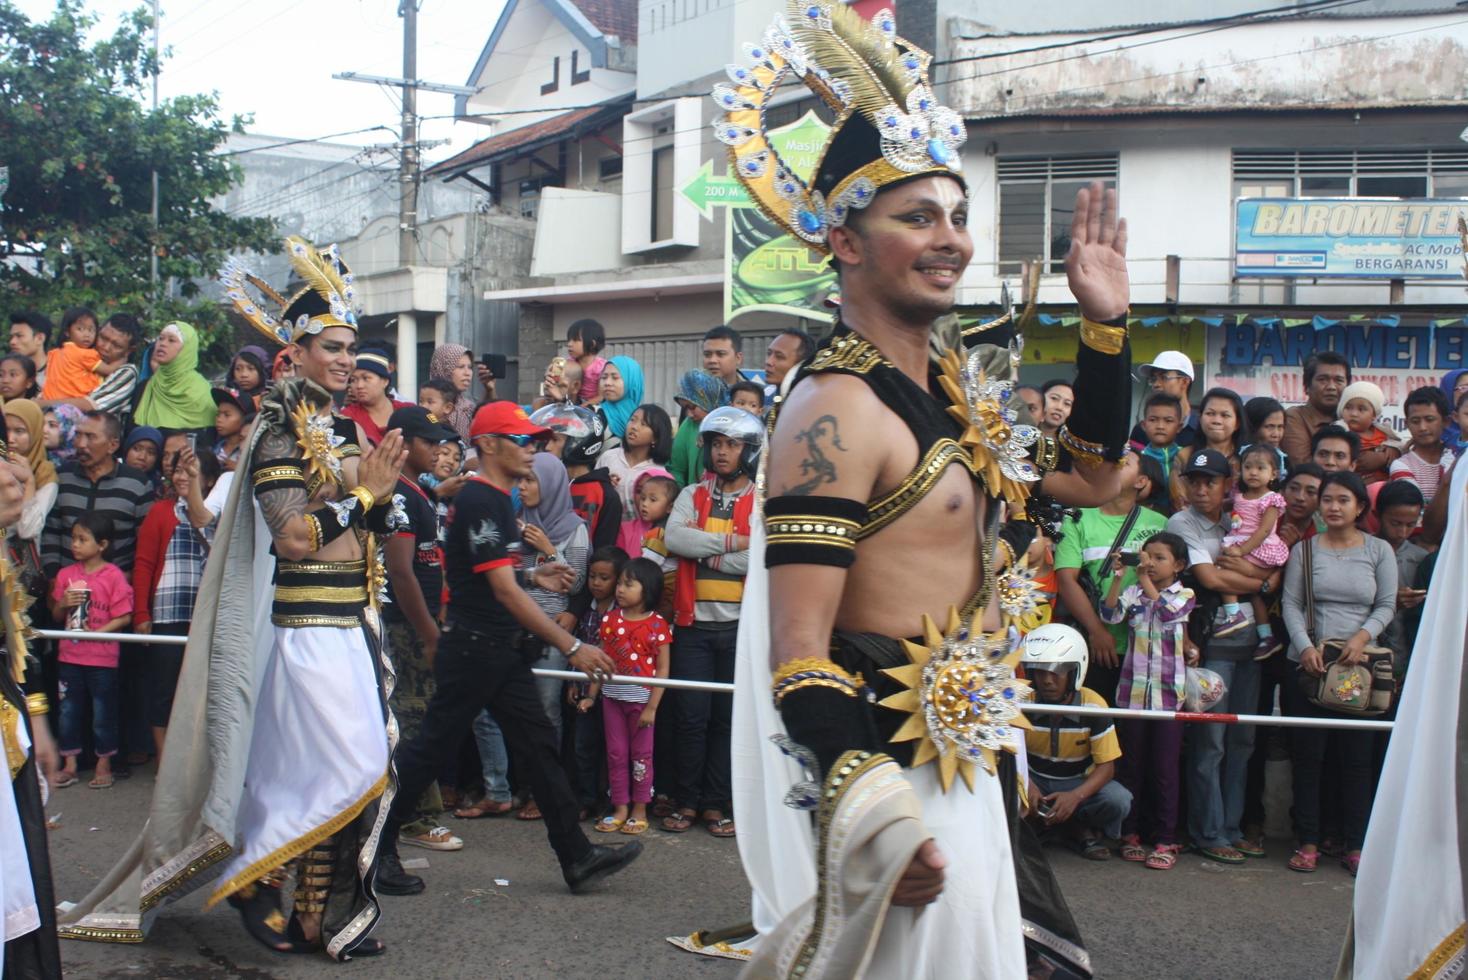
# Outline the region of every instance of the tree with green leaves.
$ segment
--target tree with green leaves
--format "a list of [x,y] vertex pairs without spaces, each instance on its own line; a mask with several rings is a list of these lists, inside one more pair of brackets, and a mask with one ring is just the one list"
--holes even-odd
[[[0,0],[0,166],[9,168],[9,187],[0,200],[0,286],[9,309],[34,308],[53,316],[70,306],[90,306],[103,318],[118,309],[139,314],[154,328],[174,318],[194,323],[205,340],[229,333],[223,307],[201,295],[200,282],[212,278],[229,253],[240,250],[274,251],[280,244],[271,219],[232,217],[209,204],[240,179],[239,168],[217,152],[231,131],[241,131],[247,119],[223,120],[213,95],[181,96],[148,108],[153,73],[160,70],[151,44],[151,18],[142,8],[123,17],[109,38],[90,39],[98,20],[81,0],[58,0],[49,22],[32,22],[8,0]],[[159,227],[152,225],[152,171],[160,175]],[[160,279],[156,292],[150,281],[150,258],[157,253]]]

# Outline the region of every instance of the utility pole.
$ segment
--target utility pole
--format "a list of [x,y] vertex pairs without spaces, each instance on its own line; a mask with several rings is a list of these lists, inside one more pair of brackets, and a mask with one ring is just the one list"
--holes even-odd
[[[157,234],[160,222],[160,197],[159,176],[155,158],[151,176],[152,199],[151,206],[151,224],[155,239],[150,245],[150,280],[154,301],[158,298],[159,267]],[[152,0],[154,69],[152,83],[152,110],[156,126],[159,97],[159,76],[161,67],[160,54],[160,21],[159,0]]]
[[420,154],[417,139],[416,91],[417,85],[416,56],[417,15],[419,0],[399,0],[399,14],[404,20],[403,43],[403,68],[400,170],[399,247],[399,267],[414,265]]

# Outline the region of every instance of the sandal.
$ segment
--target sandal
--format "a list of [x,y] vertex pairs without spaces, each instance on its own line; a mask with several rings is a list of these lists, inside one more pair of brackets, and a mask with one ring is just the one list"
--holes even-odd
[[534,800],[530,800],[525,805],[516,815],[516,819],[522,821],[535,821],[542,820],[543,816]]
[[1353,854],[1349,854],[1341,860],[1341,865],[1353,878],[1357,877],[1361,858],[1360,851]]
[[665,795],[659,795],[655,799],[650,809],[650,815],[654,818],[661,820],[670,816],[675,812],[675,807],[671,799]]
[[1234,843],[1234,849],[1248,858],[1262,859],[1267,856],[1263,846],[1263,837],[1255,839],[1244,839]]
[[1246,859],[1244,855],[1234,848],[1229,846],[1221,846],[1219,847],[1199,847],[1199,853],[1205,858],[1225,864],[1236,865],[1245,863]]
[[1170,870],[1176,865],[1181,847],[1177,844],[1157,844],[1153,852],[1145,860],[1145,866],[1150,869],[1157,870]]
[[459,819],[476,819],[502,816],[513,809],[511,802],[497,802],[485,797],[472,804],[454,809],[453,816]]
[[659,825],[662,830],[672,833],[685,833],[692,827],[696,813],[691,810],[684,810],[680,809],[663,819]]
[[709,834],[717,838],[732,838],[736,836],[734,821],[730,818],[723,816],[720,812],[718,816],[705,817],[703,823]]
[[634,836],[644,834],[649,828],[649,824],[647,820],[633,818],[626,820],[620,830],[622,834]]
[[620,831],[628,821],[625,818],[621,819],[609,815],[604,817],[594,825],[594,830],[603,833],[614,833]]
[[104,774],[106,775],[95,776],[88,784],[91,789],[105,789],[112,788],[114,784],[114,778],[112,774]]
[[1139,835],[1134,834],[1124,836],[1121,841],[1120,854],[1123,861],[1138,863],[1145,862],[1148,858],[1149,852],[1142,843]]
[[1296,850],[1287,865],[1291,870],[1304,873],[1311,873],[1316,871],[1321,851],[1308,853],[1301,850]]
[[62,773],[59,779],[53,779],[52,784],[52,789],[58,789],[70,787],[78,783],[80,779],[73,773]]
[[307,943],[294,917],[288,924],[279,907],[280,893],[278,888],[254,883],[229,896],[227,902],[239,911],[246,931],[250,936],[272,951],[284,953],[303,953],[316,949],[320,943]]

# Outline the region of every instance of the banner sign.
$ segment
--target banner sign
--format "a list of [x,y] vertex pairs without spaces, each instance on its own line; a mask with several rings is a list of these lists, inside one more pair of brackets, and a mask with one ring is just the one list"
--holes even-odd
[[1400,279],[1459,278],[1464,274],[1463,247],[1458,230],[1459,214],[1468,213],[1468,199],[1271,198],[1239,198],[1236,203],[1235,232],[1235,274],[1241,277],[1258,277]]
[[[1243,322],[1209,330],[1207,387],[1221,386],[1235,391],[1245,400],[1258,396],[1273,397],[1288,406],[1305,401],[1302,365],[1312,353],[1329,349],[1345,356],[1350,363],[1353,381],[1372,381],[1382,389],[1386,399],[1382,425],[1404,431],[1405,424],[1401,407],[1406,396],[1417,387],[1437,386],[1447,371],[1464,367],[1468,341],[1468,327],[1423,325],[1411,326],[1343,322],[1321,329]],[[1195,388],[1195,399],[1202,393]]]
[[[784,231],[743,195],[718,193],[727,207],[726,233],[725,322],[747,312],[758,310],[829,319],[832,312],[823,305],[826,298],[836,290],[836,276],[824,257]],[[786,164],[803,179],[809,179],[830,129],[810,112],[792,124],[770,131],[770,141]],[[706,175],[702,177],[703,186],[717,188]],[[704,191],[704,198],[715,204],[711,191]]]

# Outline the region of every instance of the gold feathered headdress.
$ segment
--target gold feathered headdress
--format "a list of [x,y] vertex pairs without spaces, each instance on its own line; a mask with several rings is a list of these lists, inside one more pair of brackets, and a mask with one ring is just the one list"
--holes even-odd
[[[930,55],[896,35],[892,11],[880,10],[869,23],[839,0],[787,0],[787,10],[765,33],[762,44],[745,44],[750,66],[728,65],[729,84],[716,84],[712,95],[726,114],[714,123],[716,137],[728,146],[733,170],[765,214],[815,249],[826,253],[829,229],[842,224],[851,210],[865,208],[882,188],[920,176],[939,174],[961,180],[958,148],[967,138],[963,120],[954,110],[938,105],[927,80]],[[767,104],[786,77],[793,74],[817,94],[836,115],[831,135],[808,182],[792,171],[768,139],[764,121]]]
[[288,300],[257,276],[247,270],[238,259],[231,258],[220,274],[227,297],[240,315],[277,344],[297,343],[303,336],[319,333],[329,327],[344,327],[357,331],[357,297],[352,274],[342,259],[336,243],[320,249],[297,236],[289,236],[285,242],[289,261],[305,285]]

